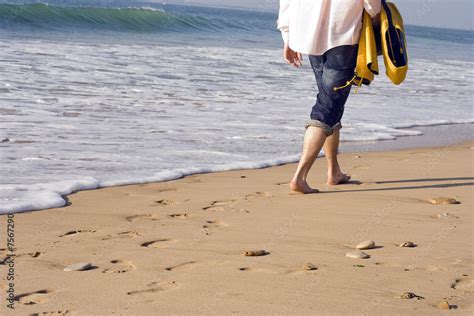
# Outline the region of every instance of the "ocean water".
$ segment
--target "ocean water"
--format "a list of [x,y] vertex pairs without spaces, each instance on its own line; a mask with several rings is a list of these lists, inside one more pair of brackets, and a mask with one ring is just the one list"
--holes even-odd
[[[281,56],[281,38],[275,27],[277,13],[182,6],[130,1],[47,1],[48,5],[31,1],[0,1],[0,213],[36,210],[66,205],[63,195],[80,190],[119,185],[170,180],[190,174],[244,168],[256,168],[297,161],[304,131],[304,125],[315,99],[316,91],[313,74],[306,59],[303,68],[297,70],[285,65]],[[431,125],[474,123],[472,101],[474,32],[407,26],[410,66],[407,80],[401,86],[393,86],[382,73],[370,87],[363,87],[349,98],[343,122],[342,142],[357,142],[392,139],[422,134],[413,127]]]

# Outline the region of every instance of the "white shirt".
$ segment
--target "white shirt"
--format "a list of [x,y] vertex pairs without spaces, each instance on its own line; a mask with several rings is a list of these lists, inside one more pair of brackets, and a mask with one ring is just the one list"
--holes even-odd
[[280,7],[277,27],[281,31],[284,42],[289,44],[290,48],[297,52],[314,55],[322,55],[328,50],[335,47],[343,45],[353,45],[358,43],[359,38],[362,25],[362,14],[364,9],[373,17],[379,13],[381,9],[381,0],[280,0]]

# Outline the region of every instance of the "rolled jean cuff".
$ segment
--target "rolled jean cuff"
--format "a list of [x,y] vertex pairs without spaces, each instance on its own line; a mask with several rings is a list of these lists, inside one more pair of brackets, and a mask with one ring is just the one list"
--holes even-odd
[[332,127],[327,124],[320,121],[311,119],[311,120],[306,121],[305,126],[306,130],[309,126],[317,127],[321,128],[327,136],[331,136],[335,130],[338,130],[342,128],[342,124],[339,122],[337,123],[333,126]]

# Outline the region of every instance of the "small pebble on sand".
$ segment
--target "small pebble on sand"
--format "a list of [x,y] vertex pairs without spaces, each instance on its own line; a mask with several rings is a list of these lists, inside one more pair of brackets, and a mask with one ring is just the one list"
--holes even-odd
[[265,250],[250,250],[248,251],[244,251],[243,255],[246,256],[264,256],[268,254]]
[[455,309],[456,307],[455,305],[451,305],[446,299],[443,299],[439,304],[438,302],[437,306],[439,309],[448,310]]
[[371,249],[375,248],[375,242],[372,240],[368,240],[358,243],[355,248],[360,250],[364,250]]
[[84,263],[78,263],[70,265],[64,268],[64,271],[70,272],[71,271],[82,271],[89,270],[92,266],[92,264],[91,263],[87,263],[83,262]]
[[310,263],[306,263],[303,268],[305,269],[303,270],[309,270],[307,271],[316,270],[318,269],[314,264]]
[[416,244],[410,241],[405,241],[407,242],[404,242],[400,244],[399,243],[399,247],[406,247],[411,248],[416,247]]
[[431,204],[444,205],[448,205],[461,204],[461,202],[453,198],[446,198],[440,197],[442,198],[432,198],[427,201]]
[[356,259],[367,259],[371,256],[366,253],[361,251],[351,251],[353,252],[348,252],[346,255],[346,257]]

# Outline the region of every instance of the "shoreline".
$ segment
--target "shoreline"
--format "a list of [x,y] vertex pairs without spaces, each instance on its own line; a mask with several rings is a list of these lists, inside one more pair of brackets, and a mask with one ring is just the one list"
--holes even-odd
[[[399,150],[415,148],[436,147],[440,147],[454,145],[474,140],[474,123],[462,123],[460,124],[443,124],[420,126],[405,128],[402,129],[406,130],[413,130],[420,131],[423,135],[406,136],[402,136],[392,140],[360,141],[362,142],[341,142],[341,152],[367,152],[382,151]],[[343,128],[341,132],[343,134]]]
[[[473,313],[474,280],[472,273],[472,252],[465,247],[472,244],[472,191],[474,175],[471,165],[474,145],[473,141],[456,145],[359,154],[341,153],[341,165],[354,179],[350,184],[334,187],[325,185],[325,160],[318,159],[308,181],[323,193],[310,195],[289,195],[287,182],[294,169],[293,163],[269,168],[194,175],[171,181],[78,192],[69,196],[71,205],[67,207],[15,214],[16,311],[29,314],[59,311],[68,315],[124,313],[147,315],[158,312],[164,314],[219,314],[236,313],[244,315],[285,313],[292,314],[336,313],[343,314],[442,314],[447,307],[461,314]],[[370,259],[353,259],[346,257],[356,243],[373,239],[378,247],[363,251],[370,255]],[[93,267],[85,271],[63,271],[67,266],[81,262],[90,263]],[[433,205],[427,202],[434,198],[453,198],[460,204]],[[262,249],[269,253],[261,257],[244,257],[241,252]],[[414,293],[423,299],[402,299],[404,292]],[[415,248],[401,248],[396,245],[408,241],[415,243]],[[115,295],[107,295],[113,287]]]
[[[27,207],[19,205],[14,211],[8,211],[0,209],[0,215],[11,213],[18,213],[34,211],[41,211],[58,207],[68,207],[68,196],[77,192],[101,189],[105,188],[144,184],[158,183],[176,180],[195,175],[213,173],[244,170],[256,170],[297,163],[296,155],[278,158],[264,161],[244,162],[200,170],[193,170],[193,168],[168,170],[156,174],[148,180],[124,180],[102,181],[92,177],[86,177],[82,180],[78,181],[66,180],[61,183],[65,187],[58,190],[49,189],[48,201],[41,200],[39,203],[44,207],[33,207],[29,206],[32,201],[26,202]],[[386,140],[351,142],[341,142],[340,153],[384,152],[394,150],[399,150],[415,148],[425,148],[456,145],[474,140],[474,124],[469,123],[467,124],[452,124],[412,127],[407,129],[420,131],[423,135],[408,136],[398,137],[392,140]],[[39,191],[54,184],[46,182],[42,184],[26,185],[17,185],[20,186],[39,186]],[[452,133],[453,126],[456,126],[456,135]],[[45,195],[41,191],[40,194]]]

